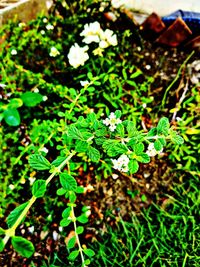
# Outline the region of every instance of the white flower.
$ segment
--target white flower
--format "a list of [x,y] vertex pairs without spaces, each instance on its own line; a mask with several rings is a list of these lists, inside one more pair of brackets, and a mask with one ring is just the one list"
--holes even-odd
[[31,186],[32,184],[33,186],[34,181],[35,183],[36,178],[34,177],[30,177],[28,178]]
[[45,101],[49,98],[47,96],[43,96],[42,100],[43,98],[43,101]]
[[0,83],[0,87],[2,87],[3,89],[8,85]]
[[47,30],[53,30],[54,28],[54,26],[50,24],[47,24],[46,27]]
[[87,52],[86,52],[89,48],[88,46],[80,47],[76,42],[70,49],[68,56],[69,62],[69,64],[73,66],[74,68],[78,68],[81,64],[83,66],[85,62],[89,59],[89,56]]
[[104,30],[106,31],[101,31],[101,35],[100,36],[101,40],[105,40],[103,41],[107,42],[108,46],[110,45],[115,46],[118,44],[117,39],[117,37],[112,30],[108,29]]
[[23,22],[21,22],[17,25],[21,28],[25,26],[27,25]]
[[50,54],[48,54],[52,57],[55,57],[61,53],[56,49],[58,48],[55,47],[51,47]]
[[86,86],[90,84],[89,81],[85,80],[87,81],[80,81],[81,86],[85,87]]
[[112,174],[112,177],[114,180],[118,178],[120,176],[116,174]]
[[109,116],[109,117],[102,121],[104,125],[105,124],[107,127],[108,125],[111,132],[112,130],[112,132],[116,129],[116,125],[122,122],[119,118],[116,118],[116,116],[112,111]]
[[111,159],[111,160],[113,164],[113,168],[120,171],[124,172],[128,172],[129,170],[128,166],[129,160],[128,156],[124,154],[123,154],[117,159]]
[[39,89],[38,88],[34,88],[33,92],[35,93],[39,93]]
[[99,43],[98,42],[100,41],[99,36],[99,35],[101,28],[99,22],[95,21],[95,22],[88,24],[87,23],[84,27],[84,29],[80,34],[80,36],[84,36],[83,42],[89,44],[93,42]]
[[13,49],[11,51],[11,55],[17,55],[17,50]]
[[161,153],[163,150],[162,148],[160,151],[157,151],[154,146],[154,143],[150,143],[148,146],[148,148],[146,152],[146,154],[150,156],[151,157],[157,156],[156,155]]
[[48,22],[48,19],[47,18],[43,18],[43,22],[46,23]]
[[96,56],[97,55],[103,57],[103,52],[105,50],[99,47],[93,50],[93,54]]
[[117,9],[118,8],[119,8],[127,2],[124,0],[112,0],[111,3],[112,7]]
[[46,31],[42,30],[39,32],[43,35],[46,33],[44,32]]

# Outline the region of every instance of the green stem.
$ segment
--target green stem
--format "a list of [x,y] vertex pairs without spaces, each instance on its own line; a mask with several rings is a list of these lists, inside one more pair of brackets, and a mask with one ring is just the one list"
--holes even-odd
[[[32,196],[30,200],[29,199],[28,204],[20,215],[18,219],[16,221],[12,227],[7,230],[6,229],[6,234],[3,240],[5,246],[11,236],[13,236],[15,233],[16,228],[20,225],[21,222],[28,212],[29,210],[32,206],[36,200],[37,198],[34,196]],[[48,185],[54,176],[58,174],[61,170],[67,163],[75,154],[77,152],[73,151],[72,151],[68,157],[60,164],[48,178],[46,181],[46,185]]]
[[82,264],[83,262],[83,267],[86,267],[84,257],[82,250],[82,248],[80,242],[79,237],[77,233],[76,219],[74,211],[74,207],[72,206],[71,208],[73,221],[75,233],[75,235],[77,242],[79,250],[81,256]]

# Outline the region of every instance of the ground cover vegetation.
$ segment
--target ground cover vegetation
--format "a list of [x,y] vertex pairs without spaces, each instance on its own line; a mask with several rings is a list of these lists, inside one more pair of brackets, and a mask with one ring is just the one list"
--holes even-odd
[[[42,15],[27,24],[14,20],[1,28],[0,69],[0,79],[1,101],[0,107],[1,131],[1,178],[0,213],[1,222],[0,235],[0,258],[2,266],[164,266],[200,266],[199,249],[200,235],[199,222],[199,133],[199,93],[198,66],[199,51],[160,47],[144,39],[139,30],[120,9],[116,9],[107,1],[64,1],[56,0],[47,16]],[[111,11],[116,20],[111,19]]]

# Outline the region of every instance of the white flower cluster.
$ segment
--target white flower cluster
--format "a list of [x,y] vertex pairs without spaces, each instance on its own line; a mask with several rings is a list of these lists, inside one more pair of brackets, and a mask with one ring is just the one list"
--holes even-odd
[[[93,54],[96,55],[103,56],[102,51],[103,53],[104,49],[110,46],[115,46],[118,44],[117,39],[117,37],[112,30],[108,29],[104,31],[102,30],[100,25],[99,22],[95,21],[95,22],[88,24],[84,25],[84,30],[79,35],[84,37],[82,41],[87,44],[90,44],[94,42],[99,44],[98,48],[97,48],[93,50]],[[88,46],[80,47],[76,42],[70,49],[68,56],[69,62],[74,68],[76,68],[82,65],[83,66],[85,62],[89,59],[89,56],[87,52],[89,48]]]
[[112,131],[112,132],[116,129],[117,125],[118,124],[122,122],[119,118],[116,118],[116,116],[112,111],[109,116],[109,117],[104,120],[103,119],[103,124],[106,124],[104,125],[109,126],[110,131]]
[[163,150],[163,149],[159,151],[156,150],[154,146],[154,143],[150,143],[148,146],[148,148],[146,152],[150,157],[152,157],[156,156],[156,155],[161,153]]
[[68,56],[69,61],[70,65],[74,67],[74,68],[78,68],[81,64],[83,66],[86,60],[87,61],[89,58],[89,56],[87,52],[86,52],[89,48],[88,46],[80,47],[76,42],[70,49]]
[[129,169],[128,168],[129,159],[127,155],[123,154],[117,159],[111,159],[113,164],[113,168],[122,172],[128,172]]
[[93,42],[99,43],[99,47],[103,49],[107,48],[109,46],[116,46],[117,44],[117,38],[116,34],[113,34],[113,31],[109,29],[107,29],[104,31],[102,30],[100,25],[97,21],[92,23],[84,25],[84,30],[82,31],[80,35],[85,37],[83,40],[84,43],[89,44]]

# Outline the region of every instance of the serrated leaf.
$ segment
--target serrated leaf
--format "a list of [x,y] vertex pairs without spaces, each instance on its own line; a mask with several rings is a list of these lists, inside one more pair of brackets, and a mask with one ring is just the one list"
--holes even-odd
[[68,218],[70,214],[71,210],[71,207],[67,207],[62,213],[62,217],[64,218]]
[[14,236],[11,238],[11,242],[15,250],[22,256],[28,258],[32,256],[35,250],[33,244],[28,240],[24,238],[16,236]]
[[46,158],[39,154],[32,154],[34,155],[30,155],[28,161],[31,167],[37,170],[49,170],[51,168],[51,164],[50,163]]
[[179,135],[175,132],[174,131],[170,134],[171,136],[172,143],[173,142],[176,144],[180,145],[184,143],[184,139]]
[[67,218],[63,218],[60,222],[60,226],[65,227],[66,227],[73,221]]
[[67,191],[75,191],[77,187],[77,183],[73,176],[70,175],[65,172],[63,173],[61,173],[60,176],[60,182],[63,188]]
[[82,152],[86,152],[88,148],[88,143],[85,141],[77,141],[76,147],[75,148],[76,152],[81,153]]
[[79,128],[77,128],[73,125],[69,127],[68,132],[68,136],[71,138],[79,140],[83,140],[83,138],[82,133],[77,129]]
[[75,250],[71,252],[68,257],[68,260],[73,261],[76,259],[79,254],[79,250]]
[[63,188],[59,188],[56,192],[57,195],[60,196],[65,194],[66,192],[67,191]]
[[29,92],[25,92],[27,93],[23,93],[21,96],[21,98],[24,104],[29,107],[33,107],[37,105],[41,102],[42,102],[43,98],[43,96],[39,93]]
[[0,251],[1,253],[4,249],[5,245],[2,238],[0,238]]
[[78,226],[76,230],[77,235],[78,234],[82,234],[84,231],[84,227],[82,226]]
[[77,217],[77,221],[79,221],[79,222],[84,224],[88,222],[88,217],[84,214],[81,215]]
[[160,119],[158,123],[157,128],[158,134],[164,134],[166,137],[168,134],[169,128],[170,126],[168,118],[164,117]]
[[15,208],[8,216],[6,220],[8,227],[11,228],[19,217],[28,204],[30,202],[26,202],[22,204]]
[[107,128],[106,127],[102,127],[101,129],[96,130],[95,135],[98,137],[104,137],[105,136],[107,132]]
[[128,150],[128,149],[125,145],[121,143],[118,143],[110,147],[109,148],[107,151],[108,156],[113,157],[117,156],[118,155],[126,153]]
[[82,251],[89,257],[93,257],[95,254],[95,252],[91,249],[87,249],[87,248]]
[[135,134],[136,136],[137,131],[135,123],[131,121],[128,121],[127,126],[128,137],[130,138],[134,136]]
[[87,153],[89,158],[90,158],[92,162],[99,162],[100,158],[100,152],[95,148],[91,146],[89,146],[88,149]]
[[123,124],[118,124],[116,129],[119,135],[119,136],[123,138],[124,136],[124,128]]
[[67,248],[70,249],[74,248],[74,247],[76,243],[76,237],[74,236],[71,238],[70,238],[67,244]]
[[156,140],[154,143],[154,147],[156,151],[161,151],[163,148],[163,146],[161,142],[160,143],[160,139]]
[[20,115],[17,109],[13,109],[15,108],[11,109],[10,108],[8,109],[3,112],[3,116],[6,123],[10,126],[16,126],[20,125],[21,120],[20,119]]
[[144,150],[144,144],[142,143],[137,143],[135,146],[135,147],[134,151],[136,155],[137,155],[143,152]]
[[39,179],[40,180],[36,180],[33,185],[32,192],[33,196],[37,197],[35,198],[43,197],[46,191],[46,182],[45,180]]
[[128,164],[129,172],[132,174],[136,173],[138,171],[139,167],[139,165],[137,161],[135,160],[130,160]]
[[150,158],[149,155],[143,152],[144,153],[140,153],[139,156],[138,154],[136,158],[138,162],[145,163],[149,163],[150,162]]
[[56,167],[58,167],[66,158],[67,157],[59,156],[50,164],[53,165]]

